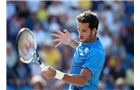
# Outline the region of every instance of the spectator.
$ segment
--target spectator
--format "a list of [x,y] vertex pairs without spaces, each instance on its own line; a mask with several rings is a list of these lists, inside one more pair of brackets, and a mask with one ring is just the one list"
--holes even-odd
[[116,88],[114,89],[121,90],[131,90],[126,86],[126,82],[125,78],[119,77],[115,82],[116,87],[115,85]]
[[40,22],[36,22],[34,26],[33,33],[35,35],[38,47],[38,49],[40,49],[42,44],[44,41],[46,37],[46,33],[42,28],[42,26]]
[[42,0],[33,0],[35,1],[30,0],[26,0],[27,4],[27,8],[28,7],[30,12],[32,13],[37,12],[38,8],[39,10],[39,5],[41,1]]
[[54,89],[52,90],[66,90],[65,86],[65,82],[58,80],[57,80],[54,85]]
[[15,50],[12,43],[8,41],[7,42],[7,49],[6,47],[7,51],[7,55],[6,60],[7,67],[12,69],[16,64],[17,62],[17,57],[15,51]]
[[40,22],[42,22],[48,19],[48,15],[49,17],[46,7],[47,7],[45,1],[41,1],[39,5],[39,7],[37,11],[37,17]]
[[29,17],[25,19],[25,23],[24,21],[25,25],[25,27],[26,27],[33,31],[34,29],[35,23],[40,21],[37,19],[37,17],[36,12],[32,12],[32,14],[30,11]]
[[125,1],[124,4],[124,10],[125,14],[129,17],[134,14],[134,1]]
[[60,27],[59,20],[57,16],[49,16],[48,21],[49,26],[48,27],[47,32],[53,32],[54,28],[60,29]]
[[18,33],[19,30],[24,27],[24,23],[22,19],[19,17],[19,13],[17,11],[16,14],[12,15],[14,16],[12,17],[11,18],[7,23],[7,40],[10,41],[14,44],[15,44],[16,37]]
[[105,90],[106,84],[104,82],[100,81],[99,83],[99,87],[98,90]]
[[19,2],[19,3],[17,7],[18,7],[17,13],[18,12],[20,18],[25,20],[25,19],[29,17],[29,9],[28,9],[26,1],[23,1]]
[[[29,66],[31,70],[30,74],[31,72],[31,77],[35,76],[36,75],[42,75],[41,70],[42,72],[42,70],[39,65],[35,63],[31,63],[30,65],[29,63]],[[40,57],[41,57],[41,56],[40,55]]]
[[6,59],[6,66],[7,80],[7,89],[15,89],[14,82],[15,84],[14,79],[14,75],[13,77],[14,73],[13,74],[14,69],[13,71],[15,64],[16,66],[17,60],[17,58],[14,50],[15,50],[12,43],[8,41],[7,40],[6,51],[6,56],[7,54]]
[[58,64],[59,64],[58,69],[61,71],[65,72],[69,72],[69,71],[71,64],[72,58],[73,54],[72,56],[73,50],[72,52],[73,49],[67,46],[63,46],[63,47],[61,51],[61,52],[63,56],[62,55],[62,60],[60,60]]
[[[104,6],[105,10],[104,8],[104,12],[103,10],[102,13],[105,17],[104,16],[105,20],[105,23],[109,30],[110,32],[110,25],[111,27],[114,21],[114,12],[113,14],[111,3],[108,3],[108,1],[104,1],[106,2]],[[112,2],[112,1],[111,0],[111,2]]]
[[110,68],[109,75],[109,81],[111,85],[112,83],[113,87],[115,87],[114,84],[115,86],[115,81],[120,77],[125,78],[125,71],[121,68],[122,66],[122,60],[118,58],[116,61],[116,65],[115,66]]
[[[72,24],[73,27],[76,27],[75,17],[80,13],[82,12],[82,11],[79,6],[79,2],[78,2],[75,0],[76,1],[71,1],[70,4],[71,2],[69,11],[67,15],[68,15],[68,19],[66,23],[67,23],[67,26],[69,26],[69,24]],[[76,31],[76,30],[75,29],[75,31]]]
[[112,5],[111,3],[112,9],[114,13],[115,19],[116,17],[118,21],[120,18],[125,16],[124,7],[124,2],[120,1],[113,1]]
[[93,1],[89,0],[84,1],[80,0],[78,1],[80,9],[83,11],[87,10],[92,9],[92,2]]
[[65,9],[62,3],[60,2],[62,1],[52,1],[51,5],[48,6],[48,12],[50,16],[56,16],[63,15],[65,13]]
[[7,22],[10,18],[11,19],[12,16],[13,18],[13,14],[14,16],[17,11],[16,10],[16,5],[11,1],[7,1],[6,6],[6,16],[7,14],[6,18]]
[[62,57],[60,53],[59,49],[53,47],[53,44],[50,39],[44,39],[44,41],[42,45],[42,49],[40,50],[40,54],[46,55],[45,56],[44,63],[50,65],[48,66],[53,66],[51,67],[56,68],[58,64],[58,63],[61,59]]
[[46,88],[47,84],[47,80],[46,82],[45,80],[42,76],[38,75],[36,75],[32,77],[30,83],[31,86],[33,90],[49,90],[47,89]]
[[120,37],[119,37],[115,35],[112,37],[113,41],[112,46],[109,47],[109,51],[111,55],[115,55],[117,57],[121,57],[123,60],[126,56],[126,49],[122,42],[121,43]]
[[18,59],[18,63],[15,65],[14,70],[14,75],[15,85],[16,89],[20,89],[19,90],[23,88],[29,89],[30,88],[29,83],[31,75],[30,73],[30,69],[27,65],[27,64],[24,63],[19,60]]
[[127,27],[126,26],[122,26],[120,29],[120,38],[126,49],[127,53],[132,54],[130,55],[134,55],[134,38],[128,31]]
[[113,39],[112,41],[112,35],[109,31],[108,27],[104,27],[103,31],[101,32],[100,32],[99,36],[102,44],[104,48],[105,49],[111,47]]
[[126,73],[126,83],[131,90],[134,90],[134,61],[133,63],[132,61],[131,66],[130,68],[126,70],[125,75]]

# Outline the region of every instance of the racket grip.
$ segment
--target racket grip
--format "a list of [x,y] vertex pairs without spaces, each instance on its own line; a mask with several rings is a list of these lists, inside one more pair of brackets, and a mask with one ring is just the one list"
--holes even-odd
[[42,69],[42,71],[46,71],[47,70],[48,72],[48,68],[43,64],[45,63],[41,63],[40,66]]

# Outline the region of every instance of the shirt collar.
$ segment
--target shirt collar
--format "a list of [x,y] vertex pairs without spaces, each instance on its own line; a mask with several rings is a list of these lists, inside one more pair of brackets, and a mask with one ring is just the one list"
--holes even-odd
[[93,42],[89,43],[83,43],[83,42],[80,44],[86,45],[84,46],[95,45],[100,42],[99,38],[97,36],[97,40]]

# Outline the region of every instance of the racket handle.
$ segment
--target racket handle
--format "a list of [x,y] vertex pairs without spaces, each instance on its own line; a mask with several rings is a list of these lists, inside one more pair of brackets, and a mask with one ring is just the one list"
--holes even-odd
[[47,70],[48,72],[48,68],[43,64],[45,63],[41,63],[40,66],[42,69],[42,71],[46,71]]

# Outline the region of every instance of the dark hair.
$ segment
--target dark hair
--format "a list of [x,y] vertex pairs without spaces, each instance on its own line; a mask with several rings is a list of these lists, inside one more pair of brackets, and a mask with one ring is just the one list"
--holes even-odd
[[93,28],[96,28],[97,31],[98,27],[99,21],[97,16],[96,13],[94,13],[89,10],[87,11],[86,11],[80,14],[76,17],[77,21],[83,23],[89,23],[89,27],[92,31]]

